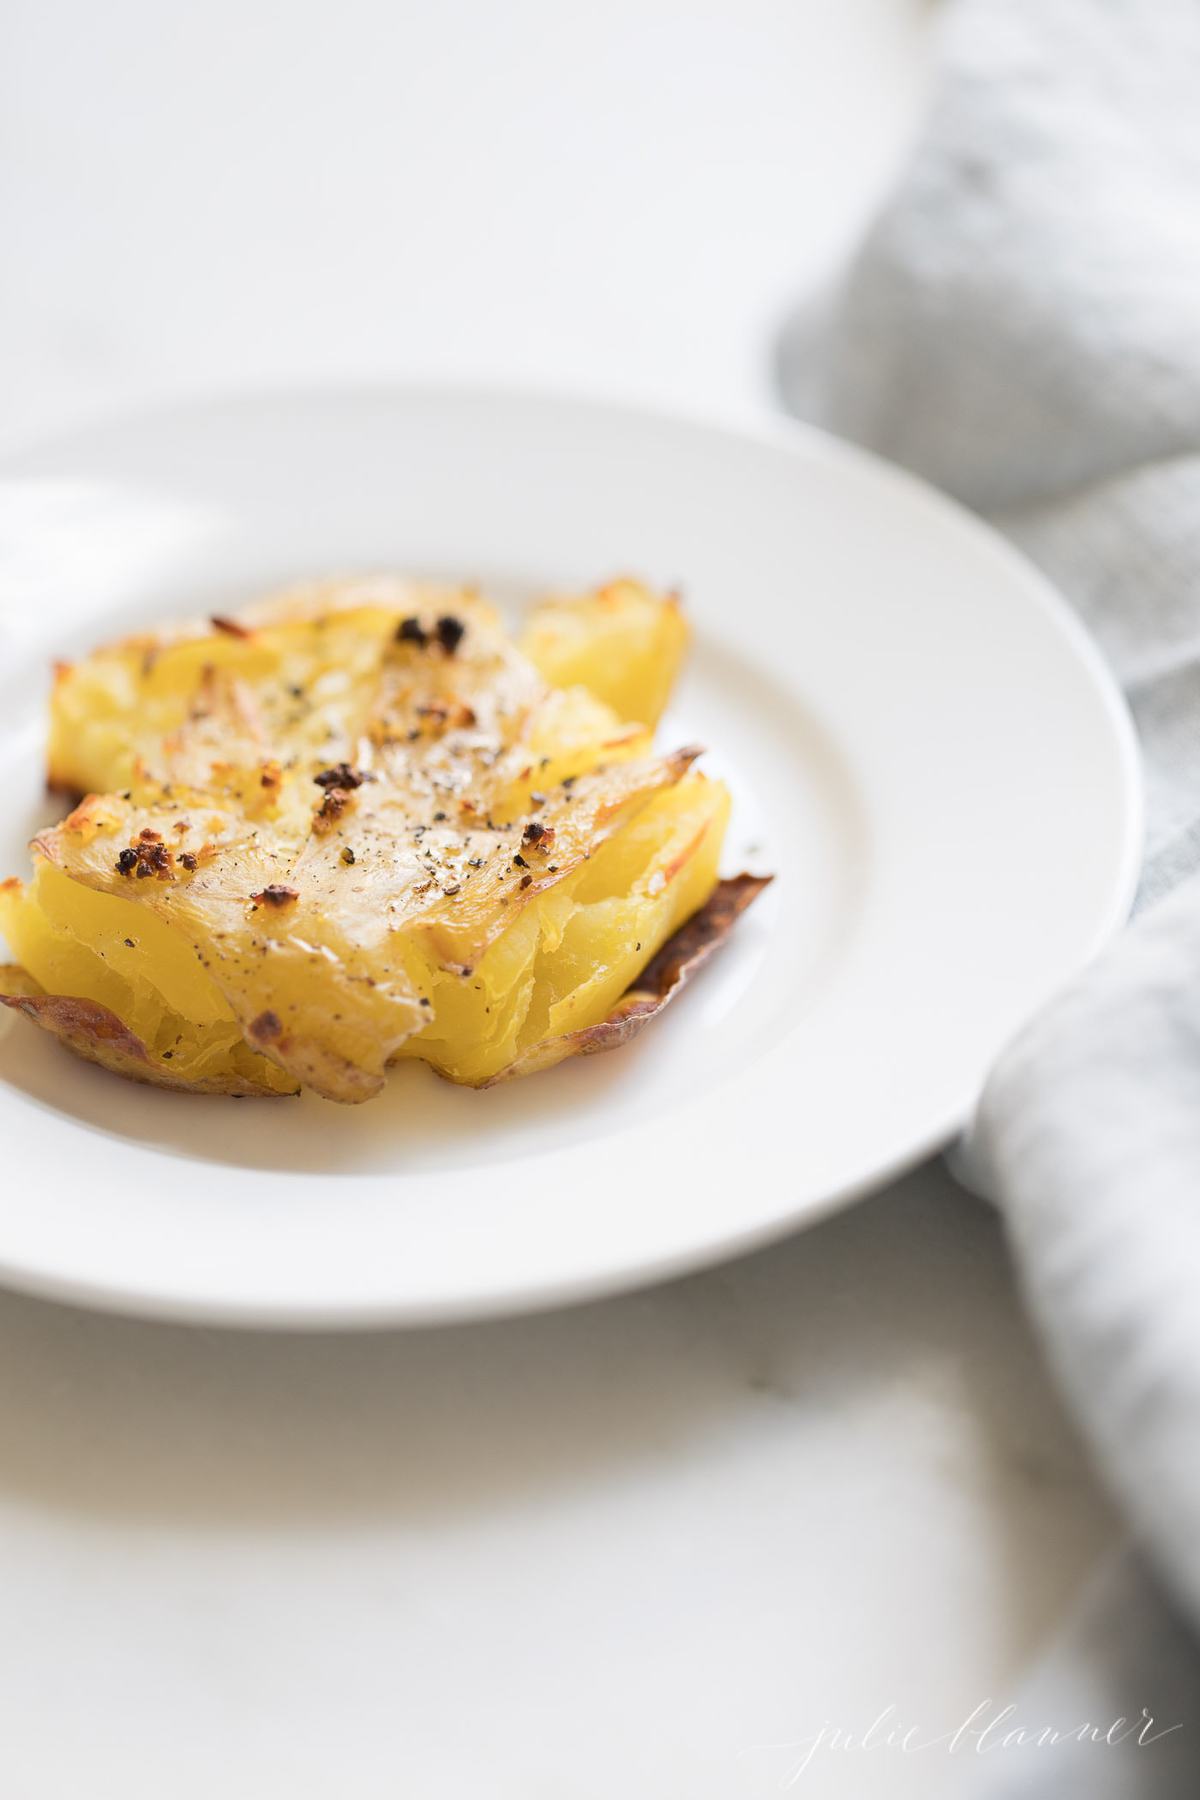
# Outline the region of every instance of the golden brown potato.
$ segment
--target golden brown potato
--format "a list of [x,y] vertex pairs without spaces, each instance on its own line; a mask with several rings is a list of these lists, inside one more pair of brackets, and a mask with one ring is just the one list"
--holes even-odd
[[[604,704],[615,636],[612,621],[595,625],[597,655],[585,686],[576,642],[574,685],[554,687],[510,641],[493,609],[474,594],[378,580],[304,588],[232,619],[123,642],[60,674],[53,702],[51,777],[90,794],[61,825],[36,838],[33,881],[0,884],[0,927],[24,974],[0,977],[0,996],[81,1054],[136,1079],[196,1092],[289,1093],[304,1085],[333,1100],[358,1101],[377,1093],[389,1062],[418,1056],[455,1081],[483,1085],[601,1043],[595,1034],[657,951],[712,895],[730,803],[724,787],[692,770],[695,750],[654,757],[646,730]],[[631,664],[646,695],[652,664],[661,687],[673,652],[649,629]],[[631,591],[615,610],[628,621],[647,610]],[[583,612],[604,621],[600,595]]]

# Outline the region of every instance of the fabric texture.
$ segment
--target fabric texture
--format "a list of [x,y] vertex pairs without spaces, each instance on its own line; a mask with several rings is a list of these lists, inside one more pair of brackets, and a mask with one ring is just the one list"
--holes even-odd
[[927,123],[901,181],[836,289],[794,321],[781,348],[781,383],[793,409],[912,468],[990,519],[1050,575],[1096,635],[1127,693],[1143,745],[1147,803],[1146,860],[1135,925],[1005,1053],[985,1092],[971,1150],[1005,1216],[1029,1302],[1070,1405],[1170,1592],[1194,1627],[1200,1625],[1200,389],[1200,0],[957,0],[947,13],[943,68]]

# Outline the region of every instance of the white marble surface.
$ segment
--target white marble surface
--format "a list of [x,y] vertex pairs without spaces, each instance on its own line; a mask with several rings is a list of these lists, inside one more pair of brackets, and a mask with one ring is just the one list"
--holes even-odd
[[[932,1736],[1012,1685],[1105,1553],[1115,1528],[1041,1375],[994,1219],[933,1169],[784,1247],[655,1292],[539,1319],[427,1335],[276,1339],[135,1325],[0,1295],[0,1740],[5,1792],[26,1800],[241,1796],[528,1800],[738,1800],[783,1789],[808,1738],[828,1722],[861,1735],[887,1706]],[[769,328],[850,238],[895,160],[920,100],[928,19],[919,0],[744,0],[735,8],[678,0],[409,4],[151,6],[148,0],[14,0],[0,73],[6,152],[0,163],[0,436],[9,441],[106,407],[187,389],[316,374],[473,374],[574,384],[730,412],[769,403]],[[971,1790],[970,1760],[876,1749],[818,1753],[793,1788],[829,1800],[923,1800]]]

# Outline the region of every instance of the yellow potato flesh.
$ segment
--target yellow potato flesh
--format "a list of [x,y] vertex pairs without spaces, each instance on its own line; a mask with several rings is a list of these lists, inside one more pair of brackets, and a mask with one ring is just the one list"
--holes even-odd
[[519,641],[521,649],[547,681],[557,687],[584,686],[623,719],[653,727],[664,711],[687,649],[690,631],[676,597],[662,597],[636,581],[615,581],[589,595],[544,602],[531,612]]
[[399,1056],[421,1058],[455,1081],[476,1084],[489,1080],[531,1046],[601,1021],[661,945],[706,900],[714,885],[729,808],[727,789],[694,773],[650,803],[627,828],[608,841],[582,869],[540,897],[489,949],[468,978],[453,976],[424,961],[409,964],[415,981],[432,1003],[431,1025],[403,1046]]
[[[148,636],[125,640],[58,669],[50,705],[48,767],[51,785],[75,794],[116,792],[131,785],[137,761],[183,724],[207,671],[232,678],[258,694],[286,695],[293,685],[303,685],[313,700],[311,736],[315,744],[327,720],[351,714],[376,673],[379,643],[394,629],[397,615],[371,591],[372,604],[335,606],[321,621],[320,652],[323,667],[314,680],[312,642],[294,617],[283,616],[242,637],[234,633],[187,633],[165,643]],[[665,706],[687,650],[688,629],[678,603],[631,582],[616,582],[587,596],[545,602],[531,611],[518,647],[552,688],[566,691],[550,748],[563,760],[563,772],[588,765],[594,754],[573,759],[572,750],[594,753],[598,722],[616,733],[624,722],[652,728]],[[287,715],[286,707],[269,722],[294,744],[303,744],[306,730]],[[627,726],[623,755],[645,754],[649,737],[632,735]],[[584,703],[588,697],[606,710],[603,716]]]
[[225,1078],[277,1094],[295,1092],[295,1080],[247,1045],[231,1008],[204,972],[191,949],[169,926],[134,903],[86,888],[43,861],[28,885],[9,883],[0,888],[0,930],[23,969],[47,993],[92,1000],[109,1009],[144,1043],[150,1059],[182,1086]]
[[[713,886],[730,803],[724,787],[695,773],[661,795],[567,880],[543,894],[494,942],[468,978],[440,969],[410,937],[404,948],[404,963],[417,988],[430,1002],[431,1024],[402,1047],[400,1056],[424,1059],[452,1080],[476,1085],[492,1078],[532,1045],[599,1022],[673,931],[703,903]],[[246,1044],[231,1009],[183,939],[158,917],[131,901],[84,887],[44,862],[26,888],[11,884],[0,890],[0,927],[19,963],[44,991],[97,1001],[120,1018],[180,1085],[229,1077],[271,1093],[293,1092],[294,1081]],[[287,975],[280,974],[280,1006],[287,1005]]]

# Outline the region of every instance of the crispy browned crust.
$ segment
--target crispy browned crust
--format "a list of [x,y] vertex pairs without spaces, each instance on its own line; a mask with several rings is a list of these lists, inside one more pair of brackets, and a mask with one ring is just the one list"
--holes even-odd
[[662,947],[606,1019],[594,1025],[539,1044],[482,1085],[487,1087],[545,1069],[570,1056],[595,1054],[619,1047],[635,1036],[674,999],[728,937],[738,918],[772,880],[770,876],[755,876],[745,873],[720,881],[707,902]]
[[145,1045],[109,1008],[88,999],[45,994],[22,969],[0,965],[0,1003],[22,1013],[79,1056],[127,1079],[180,1092],[275,1097],[273,1091],[237,1077],[191,1081],[181,1078],[148,1053]]

